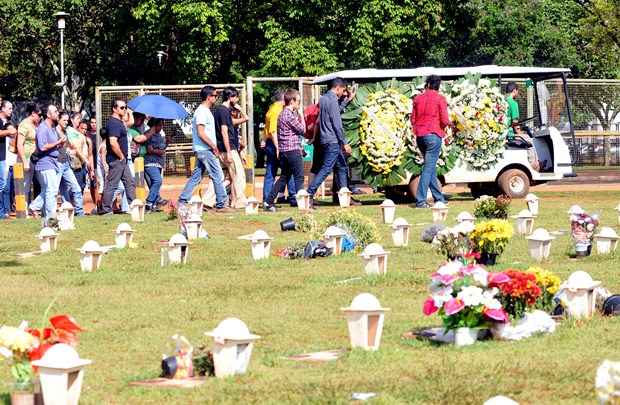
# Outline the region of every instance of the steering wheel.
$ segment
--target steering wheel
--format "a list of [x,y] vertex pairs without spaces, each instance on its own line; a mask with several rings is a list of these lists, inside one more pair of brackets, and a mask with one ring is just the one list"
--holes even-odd
[[519,120],[518,123],[521,124],[525,123],[529,121],[532,121],[536,119],[536,116],[531,116],[533,117],[529,117],[522,120]]

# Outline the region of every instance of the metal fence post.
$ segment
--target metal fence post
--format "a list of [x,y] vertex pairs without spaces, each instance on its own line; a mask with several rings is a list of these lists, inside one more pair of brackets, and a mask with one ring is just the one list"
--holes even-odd
[[247,127],[247,145],[245,170],[246,176],[246,183],[245,192],[246,196],[255,196],[255,169],[254,164],[257,154],[254,142],[254,120],[253,97],[253,77],[247,77],[246,84],[246,96],[247,98],[246,102],[248,118]]
[[16,162],[13,167],[14,186],[15,194],[15,204],[16,218],[27,218],[26,199],[25,193],[24,174],[24,168],[22,162]]
[[144,172],[144,160],[141,156],[134,159],[134,165],[136,188],[136,198],[141,200],[142,202],[146,202],[146,190]]

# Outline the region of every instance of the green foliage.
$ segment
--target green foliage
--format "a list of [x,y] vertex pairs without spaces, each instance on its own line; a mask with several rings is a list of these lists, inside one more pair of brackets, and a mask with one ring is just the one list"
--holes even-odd
[[314,233],[315,239],[321,239],[323,234],[328,227],[334,225],[339,227],[348,232],[354,239],[356,243],[356,249],[360,250],[369,244],[379,241],[379,233],[376,224],[369,218],[353,210],[338,210],[330,213],[325,219],[320,222],[320,225]]
[[474,215],[476,218],[493,219],[507,219],[510,211],[510,198],[503,196],[496,197],[486,196],[482,196],[476,200]]
[[300,232],[307,233],[312,232],[318,228],[318,223],[315,219],[313,215],[308,213],[304,213],[299,215],[294,218],[296,225],[296,230]]
[[[352,389],[379,392],[378,403],[481,403],[500,392],[523,404],[594,403],[596,399],[592,384],[600,359],[617,357],[618,349],[613,343],[620,332],[620,318],[596,316],[587,322],[562,321],[554,334],[531,337],[515,344],[485,340],[465,349],[402,338],[407,330],[441,326],[440,318],[423,316],[421,307],[428,294],[429,275],[444,261],[425,243],[411,237],[408,247],[396,248],[385,242],[383,246],[390,251],[388,275],[366,279],[361,269],[361,258],[351,254],[325,258],[293,261],[273,257],[260,267],[251,259],[249,242],[236,238],[259,227],[274,237],[272,251],[308,237],[298,232],[279,233],[279,222],[298,211],[285,206],[277,215],[208,215],[209,240],[193,240],[188,265],[160,268],[158,242],[178,232],[177,223],[165,220],[165,213],[151,213],[143,223],[132,224],[139,249],[113,250],[104,256],[101,270],[87,274],[79,271],[79,248],[86,240],[94,238],[103,245],[114,244],[114,228],[129,219],[126,215],[78,217],[75,231],[61,233],[57,252],[17,261],[14,253],[38,250],[40,222],[31,219],[4,221],[0,240],[2,324],[17,325],[24,319],[39,319],[53,297],[58,297],[54,308],[75,317],[86,332],[80,335],[79,356],[95,361],[87,369],[81,399],[84,404],[323,403],[349,403]],[[243,320],[261,339],[256,341],[247,375],[221,380],[209,377],[204,385],[189,390],[129,388],[128,382],[158,377],[161,355],[174,333],[184,334],[195,347],[212,345],[212,339],[203,334],[231,315]],[[371,292],[389,309],[379,351],[372,353],[350,352],[333,363],[309,364],[285,360],[290,355],[349,347],[348,327],[338,308],[345,307],[361,292]],[[572,262],[563,255],[572,240],[566,235],[555,240],[546,267],[565,279],[575,270],[585,270],[611,291],[620,291],[619,256],[593,256]],[[538,192],[543,209],[536,225],[551,230],[567,228],[567,210],[574,201],[574,193]],[[600,210],[602,224],[617,222],[618,191],[581,192],[579,204]],[[526,238],[514,236],[497,267],[529,264]],[[397,213],[413,225],[429,221],[430,213],[399,205]],[[450,203],[450,212],[473,211],[473,201],[455,197]],[[379,207],[367,204],[352,209],[380,223]],[[0,381],[7,384],[11,380],[8,363],[1,363]],[[318,220],[331,213],[334,207],[323,206],[313,214]],[[379,234],[384,242],[390,240],[391,227],[379,225]],[[6,397],[10,388],[5,384],[2,393]],[[442,378],[449,369],[451,378]]]
[[[65,32],[66,73],[69,91],[68,102],[74,109],[93,99],[94,86],[101,85],[239,82],[248,75],[314,75],[344,68],[394,68],[437,65],[458,66],[490,63],[571,67],[577,77],[620,77],[618,42],[618,0],[470,0],[459,2],[440,0],[364,0],[352,2],[324,0],[265,2],[253,0],[223,0],[206,2],[195,0],[120,0],[113,2],[99,0],[31,1],[3,0],[0,18],[0,95],[18,98],[58,96],[59,38],[52,12],[62,9],[70,14]],[[168,54],[159,65],[156,53],[161,49]]]
[[280,24],[271,18],[259,26],[264,30],[267,43],[266,47],[259,53],[258,57],[261,68],[255,73],[264,76],[306,76],[319,75],[336,69],[338,65],[336,56],[332,54],[324,42],[318,40],[313,36],[294,37]]

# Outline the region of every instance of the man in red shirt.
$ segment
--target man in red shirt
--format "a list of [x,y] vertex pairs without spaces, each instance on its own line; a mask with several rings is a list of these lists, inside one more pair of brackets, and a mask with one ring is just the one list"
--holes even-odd
[[429,208],[427,201],[427,191],[429,187],[435,202],[446,202],[445,198],[442,193],[436,172],[436,166],[441,150],[443,139],[446,135],[444,129],[449,125],[449,120],[446,99],[438,92],[441,82],[441,78],[435,75],[427,76],[424,92],[414,98],[412,112],[410,118],[414,135],[418,146],[424,156],[424,162],[416,195],[416,208]]

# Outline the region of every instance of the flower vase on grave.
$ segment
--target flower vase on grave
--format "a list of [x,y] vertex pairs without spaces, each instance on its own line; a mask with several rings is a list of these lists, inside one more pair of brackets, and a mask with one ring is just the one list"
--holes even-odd
[[473,344],[477,341],[478,333],[478,329],[465,327],[461,327],[454,330],[454,342],[457,347],[469,346]]

